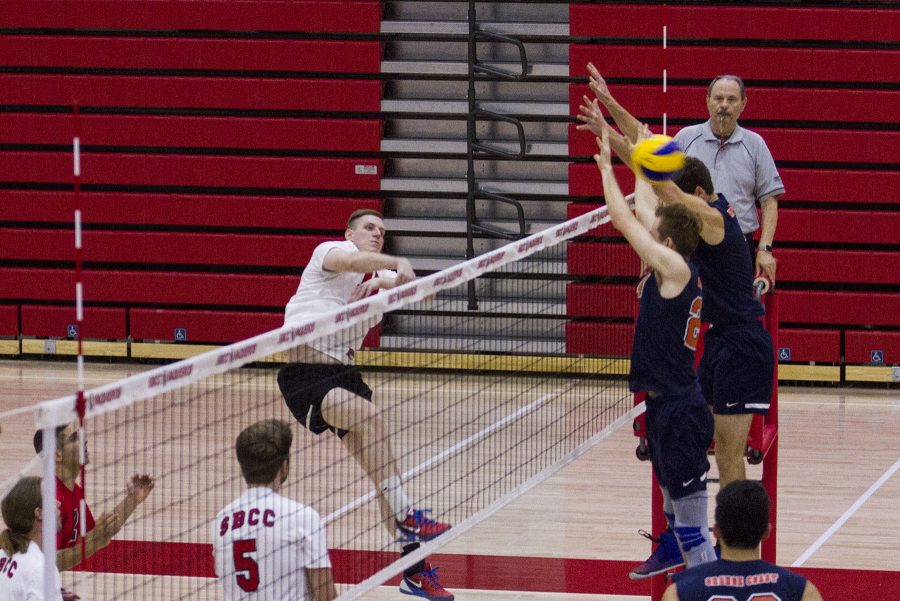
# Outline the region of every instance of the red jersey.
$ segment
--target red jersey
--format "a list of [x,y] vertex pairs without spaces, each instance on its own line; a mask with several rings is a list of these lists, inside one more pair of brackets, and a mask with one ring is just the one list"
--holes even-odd
[[[74,547],[77,541],[80,530],[80,505],[84,497],[84,491],[78,483],[74,483],[74,489],[70,491],[58,477],[56,483],[56,498],[60,503],[61,523],[57,533],[57,549]],[[86,533],[95,527],[95,522],[89,507],[85,503]]]

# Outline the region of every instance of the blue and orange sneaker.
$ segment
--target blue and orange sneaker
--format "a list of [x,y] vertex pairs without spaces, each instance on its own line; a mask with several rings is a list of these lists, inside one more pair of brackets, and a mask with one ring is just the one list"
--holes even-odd
[[450,529],[450,525],[445,523],[434,521],[426,516],[432,512],[427,509],[419,510],[410,508],[405,520],[396,522],[399,533],[401,542],[428,541],[433,539]]
[[437,568],[426,561],[422,569],[417,573],[404,577],[400,584],[400,592],[406,594],[416,596],[429,601],[454,601],[454,595],[442,587],[438,581]]
[[648,578],[652,576],[670,571],[685,565],[685,562],[675,536],[671,531],[665,531],[657,538],[640,529],[640,534],[658,545],[651,555],[641,564],[633,568],[629,573],[629,578],[634,580]]

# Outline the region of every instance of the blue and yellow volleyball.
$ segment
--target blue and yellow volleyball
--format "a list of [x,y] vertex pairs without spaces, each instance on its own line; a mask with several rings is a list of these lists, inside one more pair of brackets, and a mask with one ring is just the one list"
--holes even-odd
[[638,141],[633,150],[631,158],[637,174],[651,183],[657,183],[674,178],[684,166],[685,162],[684,154],[676,142],[670,137],[662,135],[654,135]]

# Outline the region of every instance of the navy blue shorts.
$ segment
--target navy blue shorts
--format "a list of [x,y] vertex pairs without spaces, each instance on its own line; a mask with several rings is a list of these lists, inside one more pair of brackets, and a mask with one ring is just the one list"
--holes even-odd
[[334,427],[327,423],[320,412],[323,398],[334,388],[343,388],[371,401],[373,392],[364,382],[360,371],[353,365],[292,363],[285,366],[279,370],[277,377],[278,384],[287,406],[296,419],[309,430],[317,435],[326,430],[330,430],[341,438],[349,431]]
[[676,499],[706,489],[706,478],[710,465],[707,454],[713,438],[713,418],[698,388],[693,391],[677,394],[665,394],[646,401],[646,428],[652,465],[659,483],[668,489],[670,496]]
[[704,349],[698,371],[703,396],[713,408],[713,412],[720,415],[739,414],[767,414],[770,405],[774,373],[774,351],[771,337],[758,320],[751,323],[732,326],[715,326],[706,331],[704,342]]

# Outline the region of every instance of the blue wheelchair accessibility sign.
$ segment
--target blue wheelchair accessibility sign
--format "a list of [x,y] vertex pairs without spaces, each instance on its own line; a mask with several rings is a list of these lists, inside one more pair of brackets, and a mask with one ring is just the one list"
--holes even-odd
[[67,338],[78,338],[78,324],[68,324],[67,327]]
[[879,364],[879,365],[884,363],[884,352],[881,350],[870,350],[870,363],[875,364]]
[[174,328],[174,340],[177,342],[185,342],[188,340],[186,328]]
[[779,361],[791,361],[792,356],[791,347],[779,347],[778,352],[778,357]]

